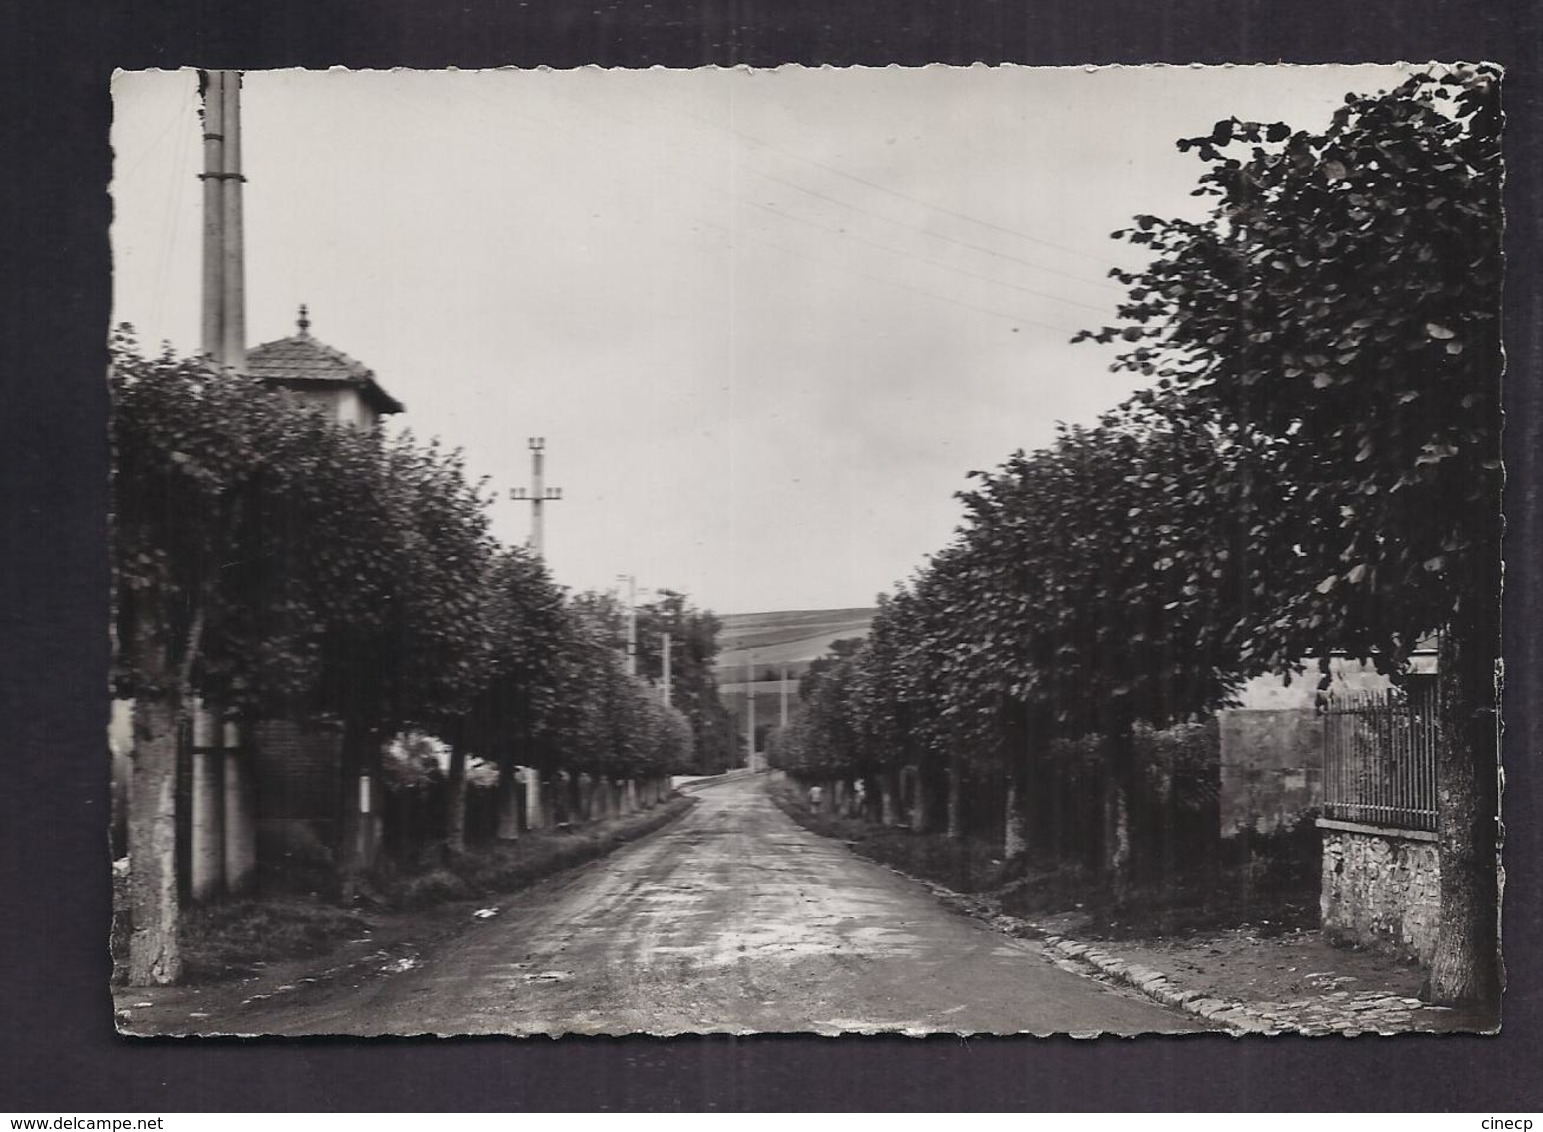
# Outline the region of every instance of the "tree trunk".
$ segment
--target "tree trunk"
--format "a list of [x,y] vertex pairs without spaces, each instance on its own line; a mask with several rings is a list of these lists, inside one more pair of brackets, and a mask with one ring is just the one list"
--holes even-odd
[[448,776],[446,786],[446,848],[453,854],[462,854],[465,850],[466,781],[466,752],[463,744],[458,741],[451,743]]
[[[1437,938],[1424,995],[1438,1005],[1476,1007],[1494,1012],[1498,1007],[1502,980],[1499,952],[1498,799],[1498,733],[1495,638],[1482,616],[1477,626],[1443,634],[1438,671],[1441,731],[1437,752],[1437,810],[1440,907]],[[1489,595],[1476,595],[1478,603],[1486,603]]]
[[130,864],[129,888],[131,925],[128,978],[132,986],[175,984],[181,978],[179,880],[177,858],[177,779],[182,725],[190,681],[192,654],[203,617],[196,616],[179,673],[172,657],[170,616],[164,578],[129,596],[136,665],[143,689],[135,701],[133,716],[133,763],[130,780],[127,833]]
[[1030,772],[1033,760],[1032,720],[1029,707],[1017,701],[1008,701],[1002,707],[1003,753],[1006,770],[1006,791],[1003,845],[1004,860],[1012,860],[1027,853],[1030,831],[1025,806],[1029,793]]
[[1104,825],[1105,829],[1105,871],[1116,905],[1122,905],[1128,896],[1129,867],[1131,862],[1128,791],[1115,775],[1111,774],[1106,780]]
[[361,807],[361,778],[370,774],[372,784],[378,777],[379,735],[374,724],[363,715],[346,711],[341,747],[336,857],[340,897],[346,902],[352,899],[365,864],[367,833],[366,827],[373,817]]
[[914,799],[911,818],[911,827],[913,832],[922,833],[930,832],[932,826],[931,795],[929,777],[924,766],[919,765],[914,768]]
[[963,838],[961,805],[962,797],[962,775],[956,759],[950,763],[947,773],[946,835],[949,840],[959,840]]
[[1008,861],[1022,856],[1026,849],[1026,826],[1020,796],[1020,787],[1015,776],[1009,773],[1005,796],[1003,858]]
[[505,744],[499,753],[497,794],[498,806],[497,838],[502,841],[517,841],[520,835],[519,793],[513,744]]
[[179,921],[180,913],[176,867],[176,782],[178,743],[178,714],[169,698],[141,696],[135,700],[133,762],[129,793],[128,840],[130,859],[129,887],[131,927],[128,976],[131,986],[170,985],[180,979]]
[[522,774],[525,790],[526,830],[535,830],[546,828],[544,791],[540,771],[534,767],[524,767]]
[[1106,876],[1116,905],[1124,904],[1129,894],[1133,861],[1131,831],[1132,784],[1135,774],[1135,745],[1134,722],[1129,711],[1117,709],[1108,713],[1105,734],[1105,821],[1104,862]]
[[884,826],[896,826],[899,822],[899,818],[896,794],[896,776],[893,771],[885,770],[878,775],[881,803],[881,821]]

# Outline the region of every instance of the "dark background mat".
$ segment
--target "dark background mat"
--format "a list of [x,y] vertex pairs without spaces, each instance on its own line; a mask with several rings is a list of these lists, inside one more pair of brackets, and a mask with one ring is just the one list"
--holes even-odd
[[[1380,1109],[1513,1111],[1540,1108],[1540,979],[1538,661],[1538,370],[1543,311],[1538,289],[1540,22],[1537,5],[1463,0],[1046,2],[990,0],[696,0],[519,2],[515,0],[369,0],[347,5],[283,0],[260,4],[79,1],[0,5],[0,459],[0,886],[0,1110],[151,1112],[242,1110],[791,1109]],[[114,1034],[109,994],[105,728],[107,640],[105,335],[110,311],[108,80],[114,67],[648,66],[818,64],[1355,62],[1493,60],[1508,67],[1508,413],[1507,766],[1506,1020],[1500,1037],[1067,1039],[754,1038],[473,1041],[129,1041]]]

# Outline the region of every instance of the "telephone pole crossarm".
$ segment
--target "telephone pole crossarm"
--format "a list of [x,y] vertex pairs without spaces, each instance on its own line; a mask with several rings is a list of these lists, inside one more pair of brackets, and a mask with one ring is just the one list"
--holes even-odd
[[530,489],[519,487],[511,489],[510,496],[512,500],[530,503],[532,512],[530,537],[527,546],[537,558],[544,556],[543,504],[562,500],[562,489],[546,487],[544,483],[544,457],[545,439],[541,437],[529,438],[528,445],[532,453],[532,484]]

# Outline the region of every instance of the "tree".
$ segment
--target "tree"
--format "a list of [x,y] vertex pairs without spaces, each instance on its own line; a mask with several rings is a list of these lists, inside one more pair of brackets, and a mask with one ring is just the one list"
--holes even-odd
[[180,912],[175,856],[177,754],[180,732],[186,727],[210,604],[216,599],[217,558],[234,517],[226,506],[234,484],[249,476],[259,457],[248,445],[219,443],[244,432],[239,424],[251,407],[217,375],[167,356],[154,361],[139,356],[127,327],[113,341],[114,418],[113,543],[116,630],[113,674],[116,695],[134,698],[134,772],[130,790],[128,838],[131,863],[129,980],[134,986],[176,982],[182,972],[178,932]]
[[355,464],[372,460],[373,439],[341,432],[315,414],[299,413],[251,381],[166,354],[154,360],[141,356],[126,327],[112,341],[113,443],[114,690],[135,703],[134,768],[130,798],[131,908],[130,979],[137,984],[175,982],[180,971],[175,803],[178,750],[195,694],[230,711],[251,713],[307,692],[318,673],[324,609],[348,611],[346,593],[327,582],[352,571],[338,536],[350,526],[337,512]]
[[[954,682],[973,712],[992,721],[1012,798],[1031,788],[1052,740],[1102,736],[1106,795],[1105,865],[1119,898],[1134,863],[1132,817],[1138,774],[1134,737],[1138,723],[1159,727],[1211,710],[1223,703],[1243,673],[1234,633],[1236,578],[1248,563],[1231,549],[1232,518],[1219,492],[1232,480],[1240,449],[1213,430],[1195,427],[1165,402],[1137,403],[1106,413],[1095,427],[1062,427],[1053,445],[1032,454],[1017,453],[996,474],[975,473],[983,486],[964,495],[968,519],[950,566],[963,581],[954,604],[973,632],[954,662]],[[1008,855],[1025,842],[1013,829],[1016,813],[1009,802]]]
[[[1443,742],[1438,753],[1441,916],[1427,993],[1438,1003],[1493,1003],[1498,1000],[1497,783],[1496,685],[1499,643],[1501,167],[1499,77],[1488,68],[1462,66],[1415,75],[1389,94],[1348,96],[1323,134],[1231,119],[1178,144],[1207,163],[1196,194],[1215,199],[1210,214],[1199,223],[1142,216],[1123,236],[1155,253],[1147,270],[1117,274],[1130,286],[1120,325],[1087,336],[1131,344],[1116,365],[1161,378],[1198,422],[1248,437],[1268,459],[1269,476],[1239,480],[1237,501],[1255,517],[1249,545],[1275,565],[1275,593],[1246,622],[1248,655],[1283,671],[1308,654],[1335,646],[1398,673],[1421,636],[1439,631]],[[1291,491],[1266,493],[1266,481],[1291,485]]]
[[812,660],[800,680],[799,687],[799,698],[805,701],[811,700],[818,684],[824,673],[835,667],[840,661],[853,655],[863,646],[865,638],[861,637],[837,638],[827,648],[826,653]]
[[[445,740],[452,749],[449,802],[456,808],[465,771],[467,713],[487,671],[491,646],[483,613],[483,587],[494,548],[479,488],[466,480],[460,455],[406,436],[392,439],[324,423],[334,467],[309,467],[325,489],[313,485],[276,497],[268,523],[284,553],[264,568],[265,582],[315,643],[315,675],[287,713],[336,719],[342,726],[342,789],[348,798],[361,774],[377,776],[384,742],[403,728],[418,728]],[[345,804],[338,848],[345,889],[360,866],[357,809]],[[309,539],[291,537],[301,507],[322,515]],[[452,844],[458,840],[458,810],[449,815]],[[320,421],[319,414],[289,409],[292,418]]]
[[499,838],[517,838],[519,821],[514,774],[517,763],[550,772],[561,759],[561,747],[552,733],[558,703],[565,693],[559,684],[567,615],[561,590],[551,582],[542,561],[519,549],[502,550],[492,561],[482,591],[489,646],[486,669],[468,715],[472,747],[498,764]]
[[713,612],[694,607],[685,593],[666,589],[658,591],[658,598],[637,608],[637,649],[638,671],[650,680],[663,681],[662,637],[671,639],[671,704],[682,712],[692,728],[695,769],[708,774],[729,767],[733,758],[733,726],[727,709],[720,699],[714,664],[719,651],[718,634],[722,624]]

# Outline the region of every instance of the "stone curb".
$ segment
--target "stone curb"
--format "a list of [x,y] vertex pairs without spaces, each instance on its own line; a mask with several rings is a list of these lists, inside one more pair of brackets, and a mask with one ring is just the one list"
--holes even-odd
[[[1236,1034],[1252,1032],[1276,1032],[1261,1020],[1248,1017],[1251,1012],[1240,1004],[1202,997],[1195,991],[1178,991],[1170,986],[1166,976],[1150,969],[1127,964],[1091,946],[1050,934],[1040,925],[1002,912],[999,902],[986,897],[960,893],[938,882],[911,874],[888,862],[865,857],[870,862],[925,888],[945,907],[982,922],[994,930],[1018,938],[1038,939],[1057,956],[1089,967],[1112,980],[1131,987],[1162,1004],[1181,1009],[1226,1026]],[[845,845],[852,852],[851,842]]]
[[1003,913],[997,900],[960,893],[936,881],[913,875],[885,861],[864,857],[872,863],[929,890],[940,903],[954,911],[978,920],[1007,936],[1040,940],[1048,951],[1061,958],[1089,967],[1099,974],[1135,990],[1161,1004],[1176,1008],[1223,1026],[1234,1035],[1283,1032],[1281,1025],[1273,1024],[1243,1004],[1203,996],[1197,991],[1176,989],[1165,974],[1118,959],[1090,945],[1051,934],[1039,924]]
[[[1095,945],[1056,935],[1042,925],[1003,913],[1000,902],[990,896],[959,893],[936,881],[914,875],[887,862],[858,853],[869,862],[927,889],[946,908],[974,919],[999,932],[1016,938],[1039,940],[1050,957],[1089,969],[1089,976],[1102,977],[1136,991],[1157,1002],[1203,1018],[1233,1036],[1294,1034],[1311,1037],[1403,1034],[1410,1028],[1347,1024],[1346,1019],[1294,1018],[1278,1004],[1265,1004],[1269,1010],[1177,987],[1168,974],[1117,958]],[[1359,1013],[1378,1003],[1342,1006],[1347,1013]],[[1412,1006],[1418,1003],[1388,995],[1382,998]],[[787,812],[774,795],[774,803]],[[845,842],[850,852],[854,843]]]
[[1136,990],[1162,1004],[1182,1010],[1223,1026],[1236,1035],[1253,1033],[1270,1034],[1283,1032],[1282,1027],[1267,1020],[1245,1004],[1205,996],[1199,991],[1178,989],[1163,972],[1119,959],[1091,945],[1049,934],[1042,939],[1047,949],[1066,959],[1084,964],[1115,981]]
[[916,877],[886,863],[878,862],[891,871],[927,887],[945,906],[979,920],[995,930],[1014,937],[1037,939],[1054,955],[1092,969],[1095,973],[1136,991],[1161,1004],[1182,1010],[1219,1025],[1235,1036],[1252,1033],[1271,1034],[1285,1032],[1281,1025],[1271,1022],[1245,1004],[1205,996],[1195,990],[1179,990],[1164,973],[1116,958],[1095,946],[1052,934],[1039,924],[1001,912],[996,900],[964,895],[934,881]]

